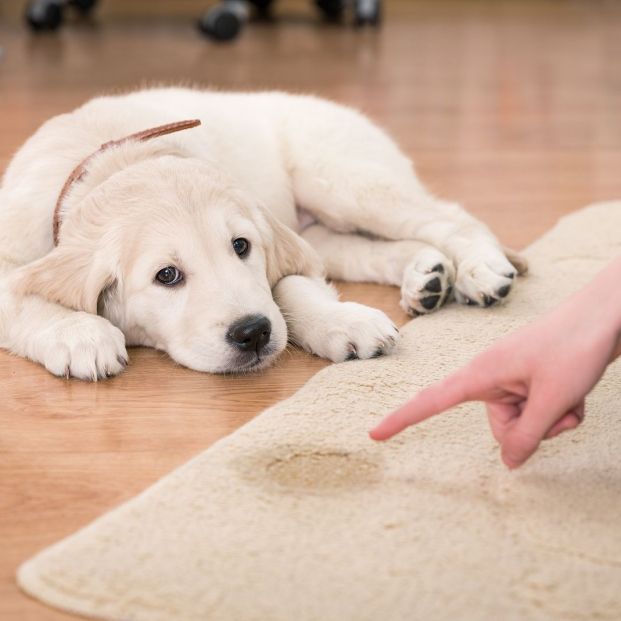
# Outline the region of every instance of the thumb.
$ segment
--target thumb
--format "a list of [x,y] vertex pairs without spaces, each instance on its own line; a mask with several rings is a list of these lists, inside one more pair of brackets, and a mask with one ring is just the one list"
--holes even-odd
[[558,403],[554,403],[554,398],[548,390],[542,392],[533,390],[526,407],[513,426],[503,436],[501,444],[501,456],[503,461],[508,468],[513,469],[522,465],[535,453],[544,437],[557,421],[565,413],[565,407]]

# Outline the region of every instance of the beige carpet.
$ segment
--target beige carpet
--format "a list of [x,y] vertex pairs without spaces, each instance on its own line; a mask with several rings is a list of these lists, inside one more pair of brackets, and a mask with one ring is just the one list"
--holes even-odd
[[321,372],[292,398],[282,402],[137,497],[21,566],[18,581],[25,591],[55,606],[100,618],[131,621],[440,621],[500,621],[621,619],[621,365],[612,367],[590,399],[586,423],[578,430],[546,444],[525,468],[511,474],[502,467],[479,404],[471,404],[409,430],[387,444],[373,444],[366,432],[385,413],[419,388],[447,374],[497,338],[550,307],[583,284],[613,256],[621,253],[621,202],[597,205],[566,219],[528,250],[532,271],[506,307],[486,309],[453,306],[408,324],[399,353],[388,358],[335,365]]

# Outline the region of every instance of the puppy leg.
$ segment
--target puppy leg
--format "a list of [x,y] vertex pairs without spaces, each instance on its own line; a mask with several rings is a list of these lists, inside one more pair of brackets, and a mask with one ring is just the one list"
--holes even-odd
[[320,224],[316,224],[307,228],[302,235],[321,256],[330,278],[352,282],[373,282],[398,286],[402,289],[400,304],[404,311],[414,316],[430,312],[440,307],[450,298],[455,276],[453,262],[437,249],[425,243],[410,240],[394,241],[379,240],[352,234],[339,234]]
[[273,290],[274,298],[279,306],[287,322],[290,341],[316,355],[337,362],[358,358],[365,359],[388,353],[394,348],[398,338],[398,331],[387,316],[379,310],[351,302],[339,302],[336,291],[323,280],[299,276],[287,276],[279,281]]
[[39,363],[55,375],[90,380],[116,375],[124,369],[127,363],[127,354],[123,333],[102,317],[83,312],[76,312],[56,304],[51,303],[37,296],[18,296],[13,293],[9,277],[0,282],[0,347]]
[[411,173],[411,180],[389,172],[377,166],[361,165],[360,169],[344,170],[341,164],[338,176],[326,177],[330,172],[330,167],[324,168],[322,178],[297,172],[296,200],[318,220],[336,231],[345,232],[362,231],[387,240],[417,240],[436,247],[452,260],[456,269],[455,296],[460,303],[488,306],[504,298],[509,294],[516,275],[526,271],[526,262],[511,254],[512,263],[498,241],[485,225],[474,218],[459,205],[440,200],[428,194]]

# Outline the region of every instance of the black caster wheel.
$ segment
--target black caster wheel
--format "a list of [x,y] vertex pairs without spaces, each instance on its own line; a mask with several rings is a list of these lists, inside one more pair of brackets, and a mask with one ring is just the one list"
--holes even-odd
[[375,26],[379,25],[381,21],[381,9],[380,0],[356,0],[355,9],[355,24],[358,26],[370,25]]
[[236,38],[243,26],[247,18],[247,13],[244,6],[240,3],[232,2],[212,8],[199,19],[199,27],[202,32],[209,37],[219,41],[230,41]]
[[80,12],[84,14],[88,14],[97,4],[97,0],[70,0],[69,3],[72,7],[74,7]]
[[63,21],[65,7],[68,6],[78,11],[81,15],[85,16],[90,13],[96,5],[98,0],[31,0],[27,6],[26,13],[26,20],[32,30],[37,31],[52,31],[58,29]]
[[271,9],[273,4],[273,0],[250,0],[255,9],[256,13],[260,16],[265,16],[269,15]]
[[63,6],[61,2],[52,0],[32,0],[28,5],[26,11],[26,20],[28,24],[33,31],[52,31],[57,30],[62,23],[63,19]]
[[344,0],[315,0],[315,3],[324,15],[324,17],[330,20],[338,20],[342,18],[345,8],[345,4]]

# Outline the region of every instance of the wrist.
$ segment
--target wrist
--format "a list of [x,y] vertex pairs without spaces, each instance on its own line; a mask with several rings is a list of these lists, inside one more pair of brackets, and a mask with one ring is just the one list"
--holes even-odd
[[589,323],[593,326],[602,330],[613,345],[612,360],[621,355],[621,256],[609,264],[603,271],[598,274],[594,280],[577,294],[575,302],[587,311],[589,315]]

